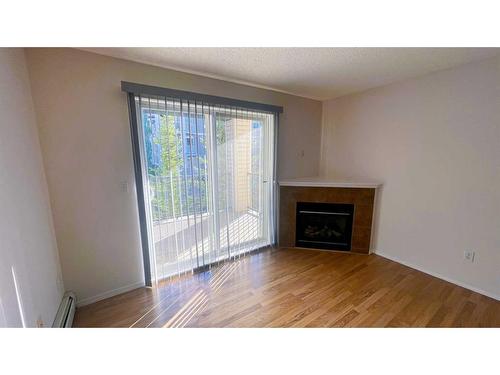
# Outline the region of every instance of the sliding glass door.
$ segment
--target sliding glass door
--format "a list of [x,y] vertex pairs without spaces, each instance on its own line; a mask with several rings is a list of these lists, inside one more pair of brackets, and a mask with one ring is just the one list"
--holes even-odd
[[276,114],[268,112],[205,103],[176,98],[134,95],[134,103],[140,153],[143,195],[152,281],[187,272],[228,259],[271,244],[274,240],[274,181],[275,125]]

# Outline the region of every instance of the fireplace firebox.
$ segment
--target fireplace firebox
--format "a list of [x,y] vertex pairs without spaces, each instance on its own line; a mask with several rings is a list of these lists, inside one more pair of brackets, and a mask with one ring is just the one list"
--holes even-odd
[[297,202],[296,211],[296,246],[300,247],[333,250],[351,251],[351,246],[352,231],[354,212],[354,204],[319,203],[303,202]]

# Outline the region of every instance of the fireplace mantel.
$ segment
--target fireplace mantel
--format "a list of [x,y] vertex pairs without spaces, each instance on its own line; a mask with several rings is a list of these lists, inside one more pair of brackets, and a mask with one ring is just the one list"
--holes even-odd
[[289,179],[283,179],[279,181],[279,186],[312,187],[326,187],[349,188],[379,188],[382,184],[378,182],[362,179],[364,180],[360,180],[349,178],[337,178],[319,177],[315,177],[308,177]]

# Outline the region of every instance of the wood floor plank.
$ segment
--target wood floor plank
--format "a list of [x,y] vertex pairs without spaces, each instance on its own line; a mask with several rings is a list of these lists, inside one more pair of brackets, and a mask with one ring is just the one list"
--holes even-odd
[[374,255],[359,255],[322,251],[291,249],[271,249],[243,257],[232,262],[222,264],[201,273],[163,281],[155,288],[141,288],[77,309],[73,326],[80,327],[500,327],[500,302],[381,257]]

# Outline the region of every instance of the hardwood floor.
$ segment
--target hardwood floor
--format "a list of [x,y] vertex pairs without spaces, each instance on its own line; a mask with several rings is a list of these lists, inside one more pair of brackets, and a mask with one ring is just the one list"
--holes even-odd
[[294,249],[275,249],[260,252],[195,275],[189,275],[162,283],[157,289],[142,288],[77,309],[73,326],[80,327],[500,327],[500,302],[375,255],[361,255]]

